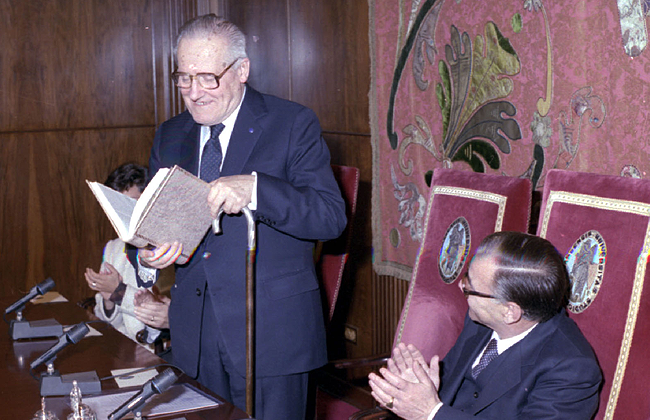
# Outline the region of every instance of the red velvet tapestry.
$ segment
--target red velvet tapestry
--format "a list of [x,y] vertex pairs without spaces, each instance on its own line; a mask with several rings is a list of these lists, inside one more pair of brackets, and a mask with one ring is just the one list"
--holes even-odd
[[369,0],[372,77],[370,96],[373,155],[373,223],[374,267],[379,274],[409,279],[422,237],[432,169],[441,167],[529,178],[535,189],[542,190],[547,172],[552,168],[645,178],[650,167],[647,98],[650,85],[650,56],[646,24],[650,0],[582,0],[555,2],[544,0]]

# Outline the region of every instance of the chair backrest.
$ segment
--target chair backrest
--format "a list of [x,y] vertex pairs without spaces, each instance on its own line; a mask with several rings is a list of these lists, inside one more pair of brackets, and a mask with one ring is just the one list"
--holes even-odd
[[347,226],[340,237],[323,243],[320,252],[317,265],[317,271],[319,275],[324,296],[324,304],[328,321],[332,319],[345,267],[349,253],[353,223],[356,210],[360,172],[358,168],[349,166],[331,165],[335,177],[339,185],[346,206]]
[[650,416],[650,360],[647,355],[650,348],[650,301],[643,287],[648,285],[647,263],[650,252],[650,180],[555,170],[551,170],[546,176],[537,235],[549,239],[565,257],[572,285],[569,313],[594,349],[604,375],[604,382],[596,419],[647,420]]
[[454,344],[462,328],[467,306],[467,302],[456,281],[466,272],[469,258],[473,250],[484,237],[496,231],[528,231],[532,194],[530,181],[526,179],[436,168],[433,175],[430,196],[426,216],[426,229],[415,264],[407,296],[395,336],[394,344],[401,342],[416,345],[427,359],[438,353],[442,358]]

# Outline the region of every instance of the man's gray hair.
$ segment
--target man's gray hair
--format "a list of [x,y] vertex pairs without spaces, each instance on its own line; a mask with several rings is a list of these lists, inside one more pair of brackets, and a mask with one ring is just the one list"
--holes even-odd
[[227,47],[227,52],[224,58],[229,63],[237,59],[246,58],[246,39],[244,33],[233,23],[213,14],[206,14],[194,18],[186,22],[180,29],[173,48],[174,58],[176,63],[178,46],[182,38],[206,38],[210,36],[214,36],[226,41]]

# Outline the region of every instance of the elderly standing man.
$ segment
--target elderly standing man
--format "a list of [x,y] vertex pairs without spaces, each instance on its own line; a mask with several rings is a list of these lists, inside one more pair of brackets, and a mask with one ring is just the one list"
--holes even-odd
[[[182,26],[176,42],[175,53],[178,68],[173,77],[188,110],[162,124],[156,133],[149,163],[152,175],[161,167],[180,166],[210,182],[209,205],[214,217],[222,207],[226,214],[221,222],[222,235],[208,233],[188,263],[177,266],[169,316],[174,362],[209,388],[241,408],[245,408],[245,275],[247,240],[247,220],[239,212],[246,206],[252,209],[257,223],[256,298],[256,419],[304,419],[306,409],[308,372],[326,363],[324,323],[318,283],[313,262],[314,241],[334,239],[340,235],[346,224],[344,203],[330,167],[330,154],[322,136],[318,119],[312,111],[298,104],[260,93],[247,85],[250,63],[246,55],[245,36],[234,24],[210,14],[195,18]],[[160,269],[175,262],[181,250],[175,242],[152,250],[140,249],[139,256],[142,265]]]
[[602,376],[592,349],[576,325],[565,312],[570,287],[563,258],[547,240],[535,236],[514,232],[499,232],[486,237],[479,246],[464,279],[458,284],[468,300],[469,308],[464,327],[457,341],[439,366],[437,355],[427,364],[419,350],[412,345],[398,344],[386,369],[380,369],[381,375],[369,374],[373,395],[380,403],[405,419],[411,420],[484,419],[591,419],[598,406],[598,393]]

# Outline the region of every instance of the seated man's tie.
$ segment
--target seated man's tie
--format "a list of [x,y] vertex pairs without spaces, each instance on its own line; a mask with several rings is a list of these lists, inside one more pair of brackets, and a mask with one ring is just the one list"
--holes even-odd
[[472,368],[472,375],[475,379],[486,366],[493,360],[498,356],[497,341],[493,337],[488,344],[478,364]]

